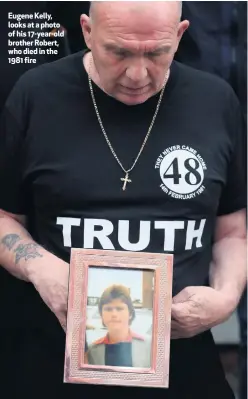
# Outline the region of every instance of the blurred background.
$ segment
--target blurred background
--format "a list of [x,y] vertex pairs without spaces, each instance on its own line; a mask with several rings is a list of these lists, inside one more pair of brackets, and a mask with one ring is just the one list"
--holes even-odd
[[154,271],[148,271],[136,270],[134,269],[130,270],[96,267],[89,267],[88,276],[88,287],[87,310],[87,328],[86,335],[88,346],[94,341],[106,335],[107,331],[106,327],[103,326],[101,317],[99,313],[98,306],[101,296],[104,290],[114,284],[125,286],[128,290],[135,310],[135,318],[131,326],[131,330],[138,334],[143,336],[152,334],[153,305],[154,283]]
[[[190,26],[183,38],[175,58],[178,61],[202,70],[215,74],[224,79],[232,86],[240,102],[245,121],[247,121],[247,1],[184,1],[182,18],[190,20]],[[90,2],[84,1],[37,1],[33,2],[21,1],[0,1],[0,70],[1,74],[0,111],[9,93],[16,81],[25,70],[46,62],[54,61],[56,56],[38,56],[36,64],[9,65],[8,60],[8,12],[19,13],[28,13],[45,11],[51,13],[54,21],[58,22],[65,33],[64,37],[60,39],[57,58],[79,51],[85,47],[80,27],[79,18],[82,13],[88,13]],[[246,290],[238,308],[227,322],[213,329],[213,334],[218,347],[227,377],[236,394],[238,399],[247,399],[247,292]],[[0,269],[0,303],[4,303],[7,296],[9,277],[5,271]],[[98,317],[96,311],[96,303],[89,297],[88,307],[89,311],[89,322],[98,325]],[[136,303],[140,316],[143,310]],[[144,329],[149,328],[148,324],[144,321]],[[137,300],[144,301],[138,297]]]

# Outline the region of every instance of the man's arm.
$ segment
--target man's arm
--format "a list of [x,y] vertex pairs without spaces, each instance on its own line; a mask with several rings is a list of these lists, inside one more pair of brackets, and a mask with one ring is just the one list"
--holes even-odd
[[236,212],[222,216],[217,219],[215,234],[215,242],[213,248],[213,260],[210,266],[210,287],[199,286],[186,287],[173,298],[172,310],[171,335],[173,339],[191,337],[211,328],[223,322],[229,318],[237,306],[247,281],[246,272],[246,217],[245,210],[241,210]]
[[0,263],[9,273],[18,278],[24,280],[33,284],[46,304],[56,315],[63,328],[65,328],[66,322],[67,299],[68,289],[68,278],[69,268],[67,263],[43,248],[34,241],[25,228],[25,216],[13,215],[4,211],[0,210]]
[[25,227],[26,223],[26,218],[22,215],[14,215],[1,210],[0,211],[0,264],[9,272],[20,279],[31,282],[33,277],[39,269],[45,262],[58,261],[59,263],[64,262],[43,248],[34,241],[28,232]]
[[[28,260],[27,252],[29,252],[29,258],[33,255],[33,259],[37,258],[42,258],[41,248],[34,242],[25,227],[26,225],[26,217],[23,215],[16,215],[0,210],[0,264],[9,272],[16,277],[26,281],[30,281],[28,274],[28,267],[29,263]],[[33,249],[30,249],[32,245]]]
[[246,222],[246,210],[241,210],[231,214],[222,216],[217,219],[215,234],[215,241],[213,249],[213,260],[210,269],[210,286],[222,293],[226,296],[227,300],[226,306],[230,308],[230,312],[234,311],[238,304],[247,282],[247,257],[246,249],[247,247]]

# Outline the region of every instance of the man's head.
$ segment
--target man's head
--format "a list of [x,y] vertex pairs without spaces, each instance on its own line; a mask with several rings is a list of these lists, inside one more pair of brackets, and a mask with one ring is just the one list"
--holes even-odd
[[102,295],[99,302],[99,312],[102,318],[103,325],[107,327],[109,333],[115,334],[122,331],[126,330],[135,318],[135,312],[134,308],[129,292],[128,288],[122,285],[112,285],[105,290]]
[[81,15],[81,24],[86,44],[92,53],[94,62],[93,67],[93,76],[102,89],[112,96],[126,104],[132,105],[142,103],[155,94],[162,88],[166,73],[169,69],[181,38],[184,32],[188,27],[188,21],[180,22],[181,14],[181,2],[175,1],[127,1],[99,2],[92,2],[89,16]]

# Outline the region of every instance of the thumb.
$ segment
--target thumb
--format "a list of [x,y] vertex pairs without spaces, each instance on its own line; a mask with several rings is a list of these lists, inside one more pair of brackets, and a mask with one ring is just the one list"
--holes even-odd
[[185,302],[187,299],[187,295],[186,297],[185,292],[184,290],[180,292],[177,295],[172,298],[172,304],[179,304]]
[[171,318],[178,321],[182,318],[185,313],[185,304],[183,303],[173,303],[171,309]]
[[174,303],[172,304],[171,313],[172,318],[176,319],[180,317],[185,311],[185,304],[182,302],[177,302],[179,303]]
[[67,326],[67,321],[65,316],[62,312],[61,314],[57,315],[57,318],[60,324],[64,331],[65,332],[66,332]]
[[191,296],[192,297],[194,294],[194,290],[193,292],[192,287],[185,287],[185,288],[181,290],[178,294],[173,297],[172,302],[173,304],[187,302]]

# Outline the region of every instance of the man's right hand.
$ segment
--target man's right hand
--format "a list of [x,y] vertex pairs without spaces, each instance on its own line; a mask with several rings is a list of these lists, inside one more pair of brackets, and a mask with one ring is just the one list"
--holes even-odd
[[33,284],[43,300],[46,304],[56,316],[65,332],[66,330],[67,304],[68,292],[69,266],[67,263],[57,258],[52,256],[52,263],[48,262],[48,258],[47,256],[45,263],[43,258],[42,264],[36,265],[35,269],[30,273],[29,280]]

